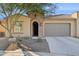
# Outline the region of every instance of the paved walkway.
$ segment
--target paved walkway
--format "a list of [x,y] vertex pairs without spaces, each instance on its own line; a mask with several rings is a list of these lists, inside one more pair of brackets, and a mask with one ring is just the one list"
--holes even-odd
[[54,55],[61,55],[72,56],[76,56],[74,55],[79,56],[79,39],[70,37],[48,37],[46,38],[49,45],[50,50],[53,56]]
[[24,56],[24,54],[21,49],[16,49],[18,50],[10,51],[4,51],[6,52],[2,55],[5,56]]
[[22,50],[22,49],[19,48],[16,43],[11,43],[8,47],[4,52],[2,56],[24,56],[24,54]]

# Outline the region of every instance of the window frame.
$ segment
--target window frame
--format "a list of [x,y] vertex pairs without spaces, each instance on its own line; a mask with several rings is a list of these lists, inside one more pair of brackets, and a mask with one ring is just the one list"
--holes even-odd
[[13,33],[23,33],[23,21],[17,21],[14,23],[18,22],[22,24],[21,29],[20,31],[16,31],[16,30],[15,27],[16,29],[16,24],[15,24],[13,29]]

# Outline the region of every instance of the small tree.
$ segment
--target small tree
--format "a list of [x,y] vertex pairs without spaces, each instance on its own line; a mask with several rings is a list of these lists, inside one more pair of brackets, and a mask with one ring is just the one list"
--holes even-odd
[[[45,3],[18,3],[20,4],[14,3],[3,3],[5,4],[0,4],[0,16],[2,16],[2,18],[6,19],[5,22],[6,23],[2,23],[0,20],[0,25],[4,27],[8,32],[10,35],[11,36],[12,36],[11,31],[13,28],[16,22],[20,17],[22,15],[28,15],[29,18],[30,16],[31,20],[32,20],[36,18],[38,16],[45,17],[43,16],[47,15],[51,13],[55,13],[54,12],[56,8],[55,4]],[[15,15],[15,16],[14,17],[14,15]],[[13,17],[12,18],[12,16],[13,16]],[[10,19],[9,20],[9,18],[10,18]]]
[[31,19],[35,19],[37,16],[41,16],[50,15],[52,12],[52,14],[55,13],[56,5],[55,4],[47,3],[26,3],[28,4],[24,3],[20,3],[19,5],[18,3],[18,8],[22,10],[26,11],[26,13]]
[[[15,25],[17,20],[19,19],[21,15],[29,15],[27,16],[31,18],[31,20],[32,20],[36,18],[38,16],[45,17],[43,16],[47,15],[51,13],[54,13],[56,6],[54,4],[44,3],[19,3],[21,4],[13,3],[3,3],[5,4],[0,4],[0,17],[1,15],[3,19],[7,19],[5,21],[5,23],[4,23],[0,21],[0,25],[6,29],[10,35],[10,38],[12,36],[11,31],[14,27],[14,25]],[[15,50],[17,48],[17,44],[14,43],[13,42],[10,46],[14,47],[12,46],[15,44],[16,45]],[[11,48],[13,49],[15,48]]]
[[[19,8],[22,10],[26,11],[26,13],[28,16],[28,17],[32,18],[29,20],[37,19],[35,18],[39,19],[37,17],[39,16],[43,18],[47,15],[49,15],[55,13],[56,5],[55,4],[47,3],[30,3],[24,4],[22,3],[18,5],[18,9]],[[40,25],[42,25],[42,22],[40,20]],[[43,39],[41,37],[40,35],[40,39]]]
[[15,3],[10,3],[12,4],[8,3],[9,4],[6,3],[4,4],[0,4],[0,17],[1,15],[4,20],[5,18],[5,22],[4,23],[0,21],[0,25],[6,29],[10,35],[10,37],[12,37],[11,30],[15,27],[13,26],[17,23],[16,22],[20,17],[20,16],[24,14],[23,10],[20,10],[17,6],[19,5]]

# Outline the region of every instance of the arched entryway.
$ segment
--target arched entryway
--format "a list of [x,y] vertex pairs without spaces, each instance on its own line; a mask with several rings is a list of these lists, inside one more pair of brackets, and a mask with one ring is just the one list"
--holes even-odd
[[32,26],[33,24],[33,36],[38,36],[38,22],[34,21],[36,22],[33,22]]

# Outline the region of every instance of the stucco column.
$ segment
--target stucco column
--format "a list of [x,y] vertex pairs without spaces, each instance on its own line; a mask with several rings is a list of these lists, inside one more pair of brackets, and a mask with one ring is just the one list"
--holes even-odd
[[79,17],[78,15],[76,22],[76,36],[79,37]]
[[40,25],[39,30],[39,36],[42,37],[43,35],[43,27],[44,26]]
[[43,37],[43,19],[40,20],[39,31],[39,37]]
[[76,36],[79,37],[79,12],[77,12],[76,15],[77,16],[76,23]]

